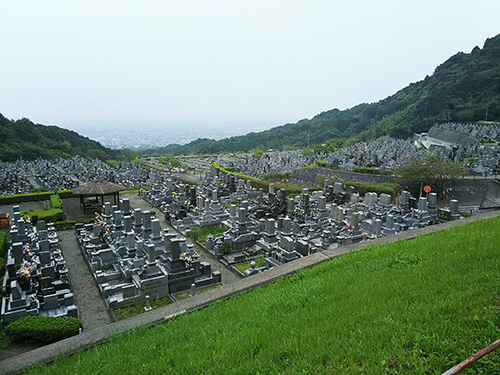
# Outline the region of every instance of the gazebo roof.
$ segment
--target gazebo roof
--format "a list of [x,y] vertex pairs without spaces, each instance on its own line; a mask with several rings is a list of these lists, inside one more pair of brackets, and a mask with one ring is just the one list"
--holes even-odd
[[126,187],[120,184],[102,180],[95,180],[87,184],[79,186],[72,189],[73,194],[80,195],[88,196],[105,195],[112,194],[126,189]]

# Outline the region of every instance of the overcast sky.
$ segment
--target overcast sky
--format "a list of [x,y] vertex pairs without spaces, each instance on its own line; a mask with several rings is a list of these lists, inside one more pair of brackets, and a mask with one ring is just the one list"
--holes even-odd
[[436,66],[458,51],[470,52],[475,45],[482,47],[485,39],[500,34],[500,0],[428,1],[372,1],[266,0],[238,1],[98,0],[75,1],[61,0],[0,0],[0,114],[13,119],[27,117],[35,122],[73,128],[88,124],[124,124],[129,125],[190,123],[205,124],[240,122],[271,127],[312,117],[322,111],[334,108],[345,109],[363,102],[375,102],[432,73]]

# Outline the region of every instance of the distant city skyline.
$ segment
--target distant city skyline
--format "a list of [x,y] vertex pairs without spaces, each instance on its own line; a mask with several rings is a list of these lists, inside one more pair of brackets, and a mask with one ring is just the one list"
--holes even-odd
[[5,0],[0,3],[0,47],[3,52],[0,62],[0,113],[11,119],[26,117],[37,123],[68,128],[88,136],[96,129],[158,128],[158,139],[191,140],[213,133],[220,137],[258,131],[308,118],[333,108],[346,109],[364,102],[376,102],[433,73],[435,67],[457,52],[469,52],[500,32],[497,19],[500,12],[500,2],[488,0],[468,1],[423,1],[419,2],[379,1],[337,2],[314,0],[309,2],[276,0],[270,1],[236,2],[227,0],[176,2],[150,0],[141,3],[117,0],[77,2],[50,0],[42,2]]

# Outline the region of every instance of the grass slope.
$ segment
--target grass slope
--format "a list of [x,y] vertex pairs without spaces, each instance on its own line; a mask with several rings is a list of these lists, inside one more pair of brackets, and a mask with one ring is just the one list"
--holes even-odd
[[[303,270],[291,277],[279,280],[275,283],[154,327],[139,329],[122,336],[115,337],[105,344],[29,372],[33,374],[56,374],[67,373],[90,374],[155,374],[164,373],[187,374],[268,374],[276,373],[301,374],[439,374],[500,337],[500,279],[498,275],[500,264],[500,219],[496,218],[446,230],[412,240],[370,248],[338,258],[311,269]],[[500,365],[500,353],[496,352],[481,360],[463,373],[496,374]]]

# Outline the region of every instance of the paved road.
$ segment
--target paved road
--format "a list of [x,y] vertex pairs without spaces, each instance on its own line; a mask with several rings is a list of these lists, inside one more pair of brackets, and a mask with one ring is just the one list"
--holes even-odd
[[81,253],[73,230],[59,231],[57,236],[60,240],[60,246],[67,264],[71,286],[79,312],[79,316],[83,322],[84,326],[84,330],[88,330],[98,328],[110,323],[113,321],[100,294],[96,284]]
[[[212,271],[220,271],[222,278],[222,283],[227,284],[232,283],[242,278],[241,277],[229,269],[218,260],[205,250],[195,244],[196,251],[198,252],[200,261],[205,261],[210,263],[212,267]],[[162,228],[168,228],[172,232],[176,231],[164,220],[164,217],[159,210],[151,205],[139,196],[135,194],[131,195],[127,194],[121,194],[121,198],[128,198],[130,202],[130,206],[133,208],[139,208],[143,211],[150,210],[148,211],[154,210],[157,214],[156,216],[159,220]]]

